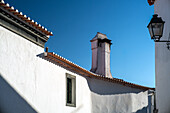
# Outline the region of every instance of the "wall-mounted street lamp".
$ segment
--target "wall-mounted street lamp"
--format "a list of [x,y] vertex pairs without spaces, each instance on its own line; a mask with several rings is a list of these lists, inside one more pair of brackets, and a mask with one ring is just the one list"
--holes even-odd
[[167,42],[167,48],[170,49],[169,45],[170,45],[169,41],[170,42],[169,40],[160,40],[161,36],[162,38],[163,33],[164,23],[165,23],[160,16],[159,18],[157,14],[154,14],[153,17],[147,27],[149,30],[149,31],[151,38],[152,39],[156,42]]

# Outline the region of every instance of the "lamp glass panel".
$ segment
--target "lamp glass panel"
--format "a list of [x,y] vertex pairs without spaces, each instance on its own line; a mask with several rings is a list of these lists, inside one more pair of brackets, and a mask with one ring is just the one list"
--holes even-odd
[[151,23],[148,27],[151,38],[153,38],[153,32]]
[[162,36],[163,24],[161,23],[152,23],[152,27],[154,36]]

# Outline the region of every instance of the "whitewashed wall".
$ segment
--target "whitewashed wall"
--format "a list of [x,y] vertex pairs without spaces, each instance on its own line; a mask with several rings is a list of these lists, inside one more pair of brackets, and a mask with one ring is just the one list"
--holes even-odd
[[[106,81],[88,78],[78,75],[63,68],[57,65],[52,63],[37,56],[38,55],[44,52],[44,49],[23,38],[8,30],[0,26],[0,112],[11,113],[15,112],[20,113],[32,113],[36,112],[45,113],[130,113],[135,112],[146,113],[146,109],[148,104],[148,98],[147,91],[143,92],[138,89],[128,87],[114,83],[106,82]],[[66,73],[76,76],[76,107],[70,107],[66,106],[66,82],[65,84]]]
[[106,82],[101,80],[95,79],[91,79],[89,80],[88,81],[90,90],[92,91],[91,95],[92,103],[92,112],[95,113],[132,113],[150,113],[148,112],[147,112],[148,100],[148,91],[146,91],[142,92],[141,90],[133,88],[127,87],[114,83]]
[[[169,105],[170,99],[170,92],[169,88],[170,84],[169,79],[170,81],[170,49],[169,51],[166,47],[166,43],[158,42],[156,43],[155,44],[155,60],[156,68],[155,66],[156,82],[156,99],[158,111],[160,113],[170,113],[170,109]],[[154,6],[154,13],[161,17],[165,22],[164,31],[163,35],[162,40],[168,40],[168,39],[170,35],[170,12],[169,14],[170,8],[170,0],[156,0]]]
[[[39,54],[44,52],[44,49],[13,33],[1,27],[0,28],[0,53],[1,51],[0,58],[0,73],[3,78],[24,98],[36,111],[43,113],[67,113],[77,111],[84,113],[90,112],[90,108],[91,104],[90,99],[90,92],[86,82],[86,79],[84,77],[78,76],[74,73],[69,72],[66,70],[37,56]],[[71,107],[64,106],[66,105],[66,85],[65,80],[66,76],[65,73],[69,73],[75,76],[76,76],[77,86],[77,104],[76,102],[77,108]],[[14,107],[12,111],[15,109]]]

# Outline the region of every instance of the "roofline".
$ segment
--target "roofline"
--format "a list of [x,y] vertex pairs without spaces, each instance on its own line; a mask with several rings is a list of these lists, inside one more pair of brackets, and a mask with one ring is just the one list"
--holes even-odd
[[42,26],[36,22],[33,21],[35,20],[31,20],[29,16],[28,18],[25,14],[24,16],[23,13],[18,11],[17,9],[14,9],[14,7],[9,5],[10,4],[6,3],[2,0],[0,2],[0,7],[1,7],[9,13],[16,17],[24,22],[28,23],[30,27],[31,27],[48,36],[53,36],[53,33],[49,31],[43,26]]
[[78,73],[86,76],[92,78],[100,79],[106,81],[120,84],[125,86],[139,89],[146,90],[155,90],[155,88],[152,88],[144,86],[138,85],[133,83],[127,82],[121,79],[113,78],[104,77],[100,75],[98,75],[85,69],[81,67],[76,64],[75,64],[68,60],[58,55],[53,53],[54,52],[44,52],[44,56],[48,59],[60,64],[61,65],[64,67],[68,68]]

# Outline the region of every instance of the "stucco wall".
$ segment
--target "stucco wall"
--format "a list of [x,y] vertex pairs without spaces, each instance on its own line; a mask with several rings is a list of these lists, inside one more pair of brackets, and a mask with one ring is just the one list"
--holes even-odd
[[88,79],[88,81],[89,87],[92,93],[91,92],[92,105],[92,109],[93,113],[133,113],[139,112],[143,113],[150,113],[148,112],[147,112],[148,100],[148,91],[146,91],[142,92],[141,90],[133,88],[128,87],[114,83],[107,82],[102,80],[94,79]]
[[[0,93],[0,112],[4,112],[9,113],[13,112],[22,113],[32,113],[36,112],[47,113],[124,113],[141,112],[146,113],[146,109],[148,104],[147,91],[142,91],[138,89],[132,88],[114,83],[109,82],[81,76],[73,72],[67,70],[38,56],[44,52],[44,48],[42,48],[6,29],[0,26],[0,87],[0,91],[4,93]],[[76,107],[70,107],[66,106],[66,82],[65,84],[66,77],[66,73],[76,76]]]
[[[158,111],[160,113],[170,113],[170,109],[169,105],[170,99],[170,94],[169,96],[170,91],[169,88],[170,84],[169,79],[170,81],[170,68],[169,70],[170,64],[170,50],[167,49],[166,45],[167,44],[162,42],[159,42],[155,43],[155,60],[156,68],[155,66],[156,82],[156,100]],[[170,8],[170,1],[168,0],[156,0],[154,6],[154,13],[158,14],[158,16],[162,17],[162,18],[165,22],[163,34],[162,40],[168,40],[170,32],[170,16],[169,12]]]
[[[77,76],[77,74],[70,72],[52,63],[37,56],[38,55],[44,52],[44,48],[40,47],[17,35],[7,30],[0,26],[0,53],[1,51],[0,58],[0,73],[2,77],[6,82],[12,86],[18,95],[25,99],[28,103],[35,111],[43,113],[73,113],[77,111],[82,112],[80,113],[86,112],[84,113],[90,112],[91,103],[90,98],[90,92],[86,82],[87,82],[85,78],[81,76]],[[77,86],[76,90],[78,95],[76,99],[77,100],[76,107],[69,107],[65,106],[66,104],[66,85],[65,80],[66,76],[65,73],[69,73],[76,76]],[[7,112],[12,112],[16,108],[11,109]],[[6,89],[1,86],[1,91]],[[0,101],[0,105],[5,104]],[[4,97],[1,94],[0,92],[0,97]],[[6,105],[10,105],[7,102]],[[15,105],[15,103],[12,104]]]

